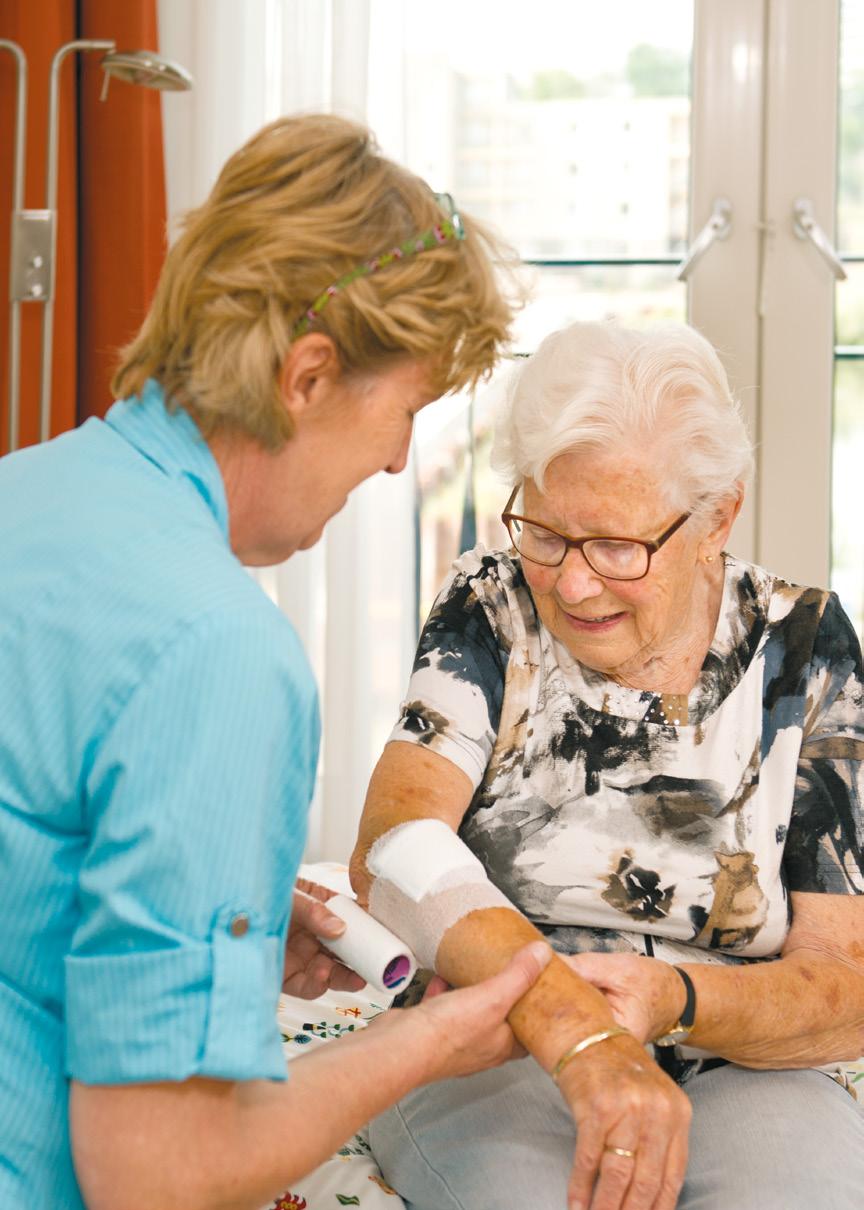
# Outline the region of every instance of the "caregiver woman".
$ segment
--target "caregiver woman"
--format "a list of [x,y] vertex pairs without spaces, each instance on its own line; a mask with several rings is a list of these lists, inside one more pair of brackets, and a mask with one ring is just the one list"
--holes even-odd
[[476,381],[492,366],[511,317],[493,277],[494,248],[475,225],[446,211],[424,183],[379,156],[367,131],[333,117],[276,121],[235,154],[169,254],[149,316],[123,357],[108,418],[0,462],[0,1173],[0,1206],[46,1210],[251,1210],[322,1161],[364,1121],[415,1085],[499,1063],[514,1052],[506,1015],[548,961],[548,946],[525,950],[501,975],[470,991],[441,996],[294,1063],[288,1084],[275,1015],[279,987],[310,996],[360,982],[320,951],[312,932],[335,935],[340,925],[321,903],[292,897],[314,779],[319,726],[312,677],[292,628],[242,568],[278,562],[315,543],[350,491],[371,474],[404,468],[415,413],[443,392]]
[[[856,1210],[864,1188],[864,1115],[845,1089],[816,1069],[864,1054],[864,837],[864,693],[859,642],[833,593],[797,586],[723,553],[751,462],[749,443],[717,355],[691,328],[638,332],[607,324],[576,324],[547,338],[515,381],[497,428],[494,457],[514,488],[504,512],[511,548],[467,553],[457,563],[426,624],[400,720],[373,775],[352,871],[355,887],[375,905],[389,891],[369,882],[366,853],[378,873],[392,829],[401,824],[401,846],[418,818],[431,817],[456,830],[512,905],[471,912],[451,925],[437,948],[436,970],[456,985],[493,972],[539,928],[560,954],[513,1013],[514,1029],[538,1060],[415,1092],[372,1125],[370,1139],[386,1178],[414,1209],[563,1207],[575,1148],[570,1205],[617,1210]],[[667,1117],[643,1110],[644,1070],[661,1065],[684,1086],[690,1106],[660,1104]],[[691,1110],[690,1159],[686,1169],[681,1121]]]

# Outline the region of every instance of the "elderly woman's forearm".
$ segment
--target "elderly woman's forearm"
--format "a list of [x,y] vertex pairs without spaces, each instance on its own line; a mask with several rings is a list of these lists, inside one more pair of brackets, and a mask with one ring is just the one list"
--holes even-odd
[[683,964],[697,988],[697,1017],[688,1044],[712,1051],[742,1066],[757,1068],[800,1068],[859,1058],[864,1051],[864,972],[837,958],[799,950],[774,962],[731,967]]
[[[615,1025],[612,1014],[604,996],[576,974],[559,958],[555,956],[538,980],[516,1004],[508,1019],[518,1039],[546,1070],[551,1070],[564,1051],[580,1039]],[[501,969],[515,952],[531,940],[543,936],[531,923],[515,910],[492,908],[471,913],[454,923],[444,936],[438,951],[437,970],[448,982],[460,986],[476,983]]]
[[403,742],[390,742],[386,746],[372,774],[359,827],[358,838],[350,862],[350,875],[352,886],[361,902],[366,903],[371,878],[365,862],[369,851],[380,837],[399,824],[418,819],[439,819],[457,831],[470,802],[474,789],[465,774],[449,761],[433,753]]
[[[351,868],[352,884],[362,900],[370,877],[364,861],[374,843],[391,828],[410,820],[436,818],[457,831],[474,791],[465,773],[441,756],[406,743],[393,742],[386,746],[371,779]],[[510,1013],[510,1023],[521,1043],[549,1071],[565,1049],[583,1037],[614,1024],[606,998],[555,957],[536,984]],[[503,968],[518,949],[543,935],[514,908],[488,908],[468,913],[445,930],[437,951],[436,970],[453,986],[471,985]]]

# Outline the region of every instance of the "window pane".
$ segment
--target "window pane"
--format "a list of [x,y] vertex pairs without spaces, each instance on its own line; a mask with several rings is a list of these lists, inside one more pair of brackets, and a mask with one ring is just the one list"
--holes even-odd
[[[373,0],[373,57],[370,73],[370,121],[385,148],[440,189],[451,191],[462,209],[493,224],[525,258],[677,255],[686,246],[689,182],[690,66],[694,0],[536,0],[528,7],[520,0],[477,0],[460,5],[452,20],[434,20],[426,0],[406,0],[402,5]],[[403,77],[392,71],[393,60],[404,55]]]
[[864,513],[864,416],[864,360],[838,360],[835,372],[834,435],[832,478],[832,561],[831,586],[839,595],[859,634],[864,633],[864,526],[860,523]]
[[620,266],[588,266],[526,269],[531,287],[531,300],[519,317],[516,324],[517,348],[525,352],[533,351],[544,336],[568,323],[580,320],[613,319],[636,328],[686,320],[686,285],[676,280],[677,265],[637,265]]
[[847,263],[845,266],[848,277],[846,281],[838,283],[835,306],[835,341],[838,346],[864,346],[864,264]]
[[[435,189],[452,192],[458,207],[494,226],[525,260],[672,259],[670,264],[528,268],[533,298],[516,323],[517,350],[530,353],[547,333],[575,319],[615,318],[635,326],[686,319],[686,291],[675,279],[676,263],[686,248],[689,199],[690,79],[694,0],[537,0],[528,7],[520,0],[476,0],[460,6],[455,22],[431,20],[426,0],[371,0],[372,31],[368,118],[384,149],[426,178]],[[463,543],[461,531],[467,474],[467,400],[441,401],[418,417],[416,447],[421,545],[420,608],[422,617]],[[489,469],[494,385],[475,399],[475,536],[487,546],[498,547],[509,541],[498,517],[510,491]]]
[[[836,341],[841,353],[836,362],[833,419],[831,547],[831,587],[836,591],[861,636],[864,632],[864,532],[860,523],[864,512],[864,393],[864,312],[864,264],[847,264],[848,280],[837,284],[835,313]],[[838,174],[838,246],[848,255],[864,255],[864,8],[859,1],[843,0],[841,20]]]
[[[442,400],[420,412],[415,425],[415,455],[418,467],[420,548],[419,605],[420,622],[424,619],[453,561],[471,541],[462,542],[462,528],[466,489],[470,463],[468,455],[469,403],[467,396],[463,395]],[[507,549],[509,538],[500,517],[511,490],[492,471],[489,462],[492,438],[492,424],[496,401],[517,364],[515,360],[501,366],[492,381],[477,392],[474,402],[474,484],[476,541],[491,549]]]
[[840,83],[838,168],[838,213],[837,234],[838,246],[844,253],[864,253],[864,7],[859,0],[844,0],[841,11]]

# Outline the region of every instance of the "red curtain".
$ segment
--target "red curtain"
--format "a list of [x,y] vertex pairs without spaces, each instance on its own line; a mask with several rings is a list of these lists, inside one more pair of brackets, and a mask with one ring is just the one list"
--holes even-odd
[[[157,92],[113,80],[106,103],[98,101],[102,80],[98,51],[67,57],[61,75],[57,258],[56,262],[52,389],[52,436],[92,415],[102,415],[110,403],[109,381],[117,349],[134,334],[147,309],[164,255],[166,214],[160,102]],[[25,207],[37,209],[45,206],[45,167],[49,75],[52,56],[61,45],[76,38],[112,39],[120,49],[158,49],[155,0],[0,0],[0,37],[17,42],[27,55],[29,75]],[[11,203],[15,96],[14,59],[0,52],[0,401],[0,453],[6,451],[8,430],[8,338],[9,208]],[[22,303],[20,445],[38,441],[41,303]]]

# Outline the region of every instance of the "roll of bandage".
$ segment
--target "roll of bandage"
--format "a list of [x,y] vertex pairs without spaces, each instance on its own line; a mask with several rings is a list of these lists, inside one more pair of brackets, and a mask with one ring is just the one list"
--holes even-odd
[[397,928],[407,940],[421,967],[436,971],[438,949],[445,934],[455,923],[470,913],[491,908],[516,911],[513,905],[491,881],[479,859],[442,819],[424,818],[398,824],[377,839],[367,855],[367,868],[375,880],[370,889],[369,912],[386,927]]
[[326,901],[327,908],[346,923],[345,932],[338,939],[322,938],[322,944],[341,961],[381,992],[396,993],[405,989],[416,971],[417,962],[411,950],[391,931],[368,914],[352,898],[337,894]]

